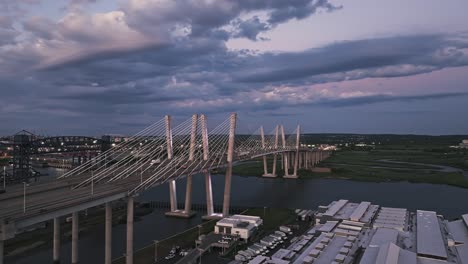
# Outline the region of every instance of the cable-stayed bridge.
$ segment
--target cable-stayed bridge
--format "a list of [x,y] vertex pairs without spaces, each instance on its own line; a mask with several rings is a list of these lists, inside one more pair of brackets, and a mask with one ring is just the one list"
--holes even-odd
[[[54,231],[53,258],[55,262],[60,261],[60,221],[65,216],[72,215],[72,256],[71,263],[78,263],[78,212],[96,206],[105,206],[106,222],[105,263],[111,263],[112,218],[112,202],[121,199],[127,199],[127,240],[126,263],[133,263],[133,215],[134,197],[147,190],[161,184],[169,183],[171,210],[168,215],[182,217],[192,216],[191,205],[192,177],[201,174],[205,177],[207,210],[206,218],[218,218],[229,215],[232,171],[234,165],[260,157],[263,161],[264,177],[278,177],[277,167],[280,167],[285,178],[297,178],[299,168],[308,169],[329,156],[329,151],[308,148],[301,144],[300,125],[288,134],[280,124],[267,134],[262,127],[250,135],[236,136],[237,116],[234,112],[225,120],[208,132],[206,115],[195,115],[174,127],[171,117],[167,116],[139,132],[120,144],[116,145],[61,176],[55,181],[27,186],[26,184],[13,186],[5,193],[0,195],[0,264],[3,264],[3,253],[4,241],[15,236],[16,232],[35,224],[54,219]],[[222,212],[214,212],[211,179],[211,170],[222,169],[225,173],[223,208]],[[176,181],[183,177],[187,177],[187,184],[184,208],[177,208]]]

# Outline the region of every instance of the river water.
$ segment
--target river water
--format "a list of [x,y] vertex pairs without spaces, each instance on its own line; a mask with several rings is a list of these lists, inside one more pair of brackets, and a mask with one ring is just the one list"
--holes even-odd
[[[318,205],[326,205],[336,199],[348,199],[354,201],[369,201],[375,204],[391,207],[403,207],[413,211],[417,209],[434,210],[450,219],[458,217],[462,214],[468,213],[468,189],[443,185],[419,184],[405,182],[387,183],[358,182],[346,180],[330,179],[304,180],[260,178],[233,176],[231,204],[237,206],[278,207],[316,209]],[[196,225],[201,222],[201,213],[189,220],[182,219],[166,218],[163,211],[157,210],[134,223],[134,243],[135,249],[148,245],[154,240],[159,240]],[[104,258],[104,225],[96,227],[92,232],[81,235],[79,246],[80,262],[89,264],[102,263]],[[6,263],[52,263],[52,249],[35,249],[25,256],[12,258],[7,258]],[[138,199],[142,201],[169,201],[169,192],[167,184],[153,188],[141,195]],[[113,227],[113,257],[121,256],[125,249],[125,225],[119,225]],[[204,177],[198,175],[193,178],[193,203],[205,203],[205,196]],[[213,175],[213,196],[216,204],[221,204],[224,190],[224,177],[220,175]],[[71,243],[66,242],[62,244],[61,256],[64,263],[68,263],[71,257]],[[184,201],[185,187],[185,179],[180,179],[177,184],[179,201]],[[53,169],[48,169],[51,176],[58,172]]]

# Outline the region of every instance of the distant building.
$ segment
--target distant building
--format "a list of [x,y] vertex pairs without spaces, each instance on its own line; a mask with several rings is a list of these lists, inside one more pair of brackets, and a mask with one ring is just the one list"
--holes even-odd
[[459,147],[462,148],[468,148],[468,139],[462,140],[462,143],[459,144]]
[[257,231],[259,226],[263,225],[263,220],[259,217],[255,216],[241,215],[234,215],[220,220],[216,223],[214,230],[215,234],[219,234],[236,235],[245,240],[247,240]]

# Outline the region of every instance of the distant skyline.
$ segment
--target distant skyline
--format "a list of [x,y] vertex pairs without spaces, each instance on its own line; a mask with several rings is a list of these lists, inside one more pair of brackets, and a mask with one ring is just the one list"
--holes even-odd
[[0,135],[10,135],[23,129],[42,134],[72,134],[77,135],[132,134],[170,113],[177,120],[186,120],[194,113],[206,113],[212,126],[227,118],[230,111],[239,113],[239,134],[252,132],[262,125],[271,130],[279,122],[292,130],[300,122],[304,133],[321,133],[464,134],[468,134],[468,38],[468,1],[415,0],[411,1],[277,0],[73,0],[64,1],[36,0],[0,1]]

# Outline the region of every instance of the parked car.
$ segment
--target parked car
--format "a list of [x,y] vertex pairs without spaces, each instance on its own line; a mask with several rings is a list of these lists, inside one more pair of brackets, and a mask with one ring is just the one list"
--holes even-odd
[[171,259],[175,257],[175,254],[170,254],[164,258],[167,260]]

